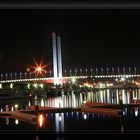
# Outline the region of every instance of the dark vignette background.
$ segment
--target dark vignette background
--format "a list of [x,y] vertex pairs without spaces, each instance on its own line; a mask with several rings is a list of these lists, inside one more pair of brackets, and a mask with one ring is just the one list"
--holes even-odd
[[44,63],[50,64],[50,67],[52,67],[52,52],[51,33],[55,32],[59,35],[61,35],[62,41],[63,68],[76,68],[105,67],[112,67],[135,66],[140,67],[139,62],[140,58],[139,56],[140,20],[140,10],[132,9],[76,9],[35,9],[0,9],[0,72],[14,72],[25,71],[28,65],[34,65],[32,58],[33,55],[37,60],[39,62],[43,56]]

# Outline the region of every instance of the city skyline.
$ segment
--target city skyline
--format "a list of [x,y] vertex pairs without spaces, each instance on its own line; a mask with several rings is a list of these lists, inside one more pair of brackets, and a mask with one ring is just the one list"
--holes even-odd
[[109,67],[132,67],[136,66],[139,67],[139,53],[138,49],[140,44],[139,43],[139,29],[140,31],[139,23],[139,19],[140,15],[137,9],[132,11],[128,10],[66,10],[59,10],[1,10],[1,15],[0,13],[1,21],[0,25],[1,30],[0,37],[0,60],[1,68],[0,72],[11,72],[26,71],[27,65],[34,65],[32,58],[33,55],[39,63],[42,57],[45,64],[49,63],[52,68],[52,39],[51,37],[52,31],[61,36],[62,42],[62,48],[63,68],[74,68]]

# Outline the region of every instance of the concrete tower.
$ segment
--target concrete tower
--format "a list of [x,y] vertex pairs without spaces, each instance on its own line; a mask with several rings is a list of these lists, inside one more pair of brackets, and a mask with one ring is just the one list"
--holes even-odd
[[57,82],[57,77],[58,73],[56,72],[58,72],[57,67],[58,63],[57,65],[57,56],[56,43],[56,34],[54,33],[52,33],[52,37],[53,51],[53,75],[55,80],[54,83],[55,85]]
[[58,84],[58,78],[61,78],[62,76],[62,61],[61,46],[61,37],[60,36],[56,36],[56,34],[54,33],[52,33],[52,37],[53,51],[53,69],[54,83],[55,85]]
[[57,42],[58,56],[58,77],[61,78],[62,76],[62,60],[61,47],[61,37],[59,35],[57,38]]

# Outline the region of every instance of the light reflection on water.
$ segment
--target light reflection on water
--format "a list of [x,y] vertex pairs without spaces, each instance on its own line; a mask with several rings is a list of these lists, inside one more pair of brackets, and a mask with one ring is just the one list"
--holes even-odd
[[[8,129],[12,128],[13,130],[16,129],[22,130],[23,126],[25,126],[24,130],[27,126],[27,130],[35,130],[38,128],[38,131],[39,130],[54,131],[58,134],[60,133],[64,133],[65,131],[78,130],[82,130],[86,131],[89,130],[93,131],[98,130],[112,131],[113,130],[122,132],[128,129],[131,129],[131,126],[127,125],[130,124],[135,128],[132,129],[136,130],[140,130],[140,126],[139,125],[136,129],[133,124],[139,124],[140,122],[140,117],[139,112],[140,108],[134,108],[133,107],[132,112],[127,108],[124,108],[124,113],[125,121],[124,118],[110,117],[112,116],[98,114],[81,112],[75,112],[55,113],[48,113],[44,114],[44,120],[41,125],[41,127],[37,128],[37,126],[41,124],[36,125],[36,127],[30,127],[33,125],[29,123],[27,123],[25,124],[19,120],[7,117],[3,118],[0,118],[0,131],[3,129],[7,130]],[[5,120],[3,124],[3,119]],[[8,126],[10,127],[5,127]]]
[[[122,97],[122,103],[125,104],[130,104],[131,101],[134,100],[132,101],[140,100],[140,89],[126,90],[128,89],[119,89],[115,90],[111,89],[108,89],[104,90],[100,90],[87,92],[75,93],[70,93],[66,95],[63,94],[63,95],[56,97],[40,97],[39,100],[39,106],[58,107],[80,107],[83,103],[83,101],[90,102],[103,103],[120,104],[120,100]],[[35,104],[34,99],[33,97],[32,99],[28,98],[30,99],[10,100],[5,100],[0,102],[0,110],[3,111],[5,110],[5,106],[8,105],[9,105],[10,110],[14,110],[15,108],[14,109],[15,104],[19,105],[19,109],[24,109],[22,110],[28,109],[28,107],[33,105]]]
[[75,93],[74,95],[74,93],[66,95],[63,95],[59,97],[55,97],[41,98],[39,101],[39,105],[41,106],[58,107],[80,107],[83,103],[83,101],[90,102],[103,103],[120,104],[120,99],[122,99],[122,103],[125,104],[131,104],[129,103],[133,100],[140,100],[140,91],[139,89],[131,90],[133,91],[123,89],[121,90],[112,90],[106,89],[108,90],[99,90],[95,92],[92,91],[90,92]]

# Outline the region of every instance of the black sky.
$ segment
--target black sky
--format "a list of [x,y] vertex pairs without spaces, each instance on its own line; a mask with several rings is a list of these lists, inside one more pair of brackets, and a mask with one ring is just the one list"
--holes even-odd
[[38,63],[43,56],[44,58],[44,63],[52,63],[52,52],[51,33],[54,32],[62,36],[63,68],[78,67],[86,67],[127,66],[140,66],[139,62],[140,62],[139,48],[140,46],[140,10],[108,10],[100,10],[102,9],[94,10],[82,10],[78,9],[64,10],[57,10],[53,9],[47,10],[2,10],[1,8],[0,13],[0,72],[6,72],[25,71],[28,65],[34,65],[31,55],[32,55],[37,59]]

